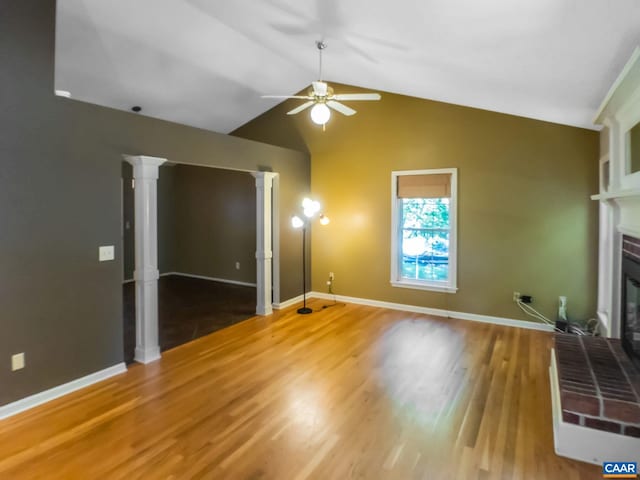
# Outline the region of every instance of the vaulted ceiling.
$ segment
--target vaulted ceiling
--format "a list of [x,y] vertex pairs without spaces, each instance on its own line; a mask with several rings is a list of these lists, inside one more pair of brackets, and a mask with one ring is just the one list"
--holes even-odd
[[328,45],[323,57],[323,76],[328,81],[458,104],[593,129],[592,119],[600,103],[640,39],[640,0],[629,0],[353,0],[58,0],[55,89],[68,90],[74,99],[126,110],[137,104],[143,108],[142,114],[224,133],[228,133],[274,106],[279,100],[260,98],[264,94],[295,94],[318,77],[318,55],[313,41],[323,39]]

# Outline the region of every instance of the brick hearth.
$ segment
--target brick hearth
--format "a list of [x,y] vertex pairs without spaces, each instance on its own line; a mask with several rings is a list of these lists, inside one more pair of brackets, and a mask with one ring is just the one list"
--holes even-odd
[[582,336],[565,334],[555,334],[555,351],[563,420],[569,423],[633,437],[640,438],[640,373],[631,362],[624,351],[619,340],[601,337]]

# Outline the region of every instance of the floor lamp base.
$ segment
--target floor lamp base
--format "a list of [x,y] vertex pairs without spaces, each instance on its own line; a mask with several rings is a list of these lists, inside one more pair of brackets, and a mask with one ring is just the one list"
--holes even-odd
[[297,313],[302,314],[309,314],[313,312],[314,311],[310,308],[306,307],[302,307],[297,310]]

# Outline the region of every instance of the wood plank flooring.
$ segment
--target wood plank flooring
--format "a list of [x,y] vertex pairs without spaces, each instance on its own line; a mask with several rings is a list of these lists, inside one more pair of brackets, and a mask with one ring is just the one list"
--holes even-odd
[[580,479],[601,478],[601,468],[555,456],[553,448],[548,371],[551,334],[355,305],[338,305],[321,310],[324,301],[312,300],[313,315],[300,316],[291,308],[267,317],[256,317],[164,353],[161,360],[151,365],[132,365],[127,373],[0,422],[0,479],[281,479]]
[[[256,309],[256,288],[177,275],[160,276],[158,289],[159,340],[161,351],[165,351],[239,322],[254,316]],[[135,325],[135,284],[130,282],[123,285],[123,322],[125,363],[133,363],[136,340]]]

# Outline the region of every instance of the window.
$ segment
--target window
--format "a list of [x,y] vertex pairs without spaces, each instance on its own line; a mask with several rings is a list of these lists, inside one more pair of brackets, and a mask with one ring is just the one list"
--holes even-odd
[[456,258],[457,168],[446,169],[392,172],[392,201],[391,284],[400,287],[451,292],[456,292]]

